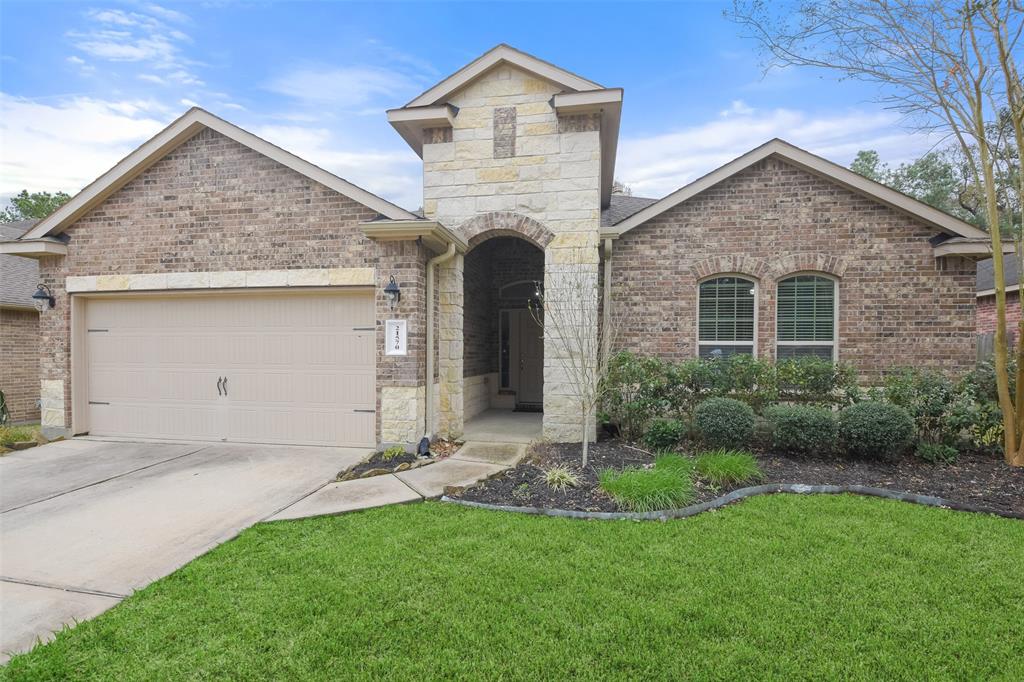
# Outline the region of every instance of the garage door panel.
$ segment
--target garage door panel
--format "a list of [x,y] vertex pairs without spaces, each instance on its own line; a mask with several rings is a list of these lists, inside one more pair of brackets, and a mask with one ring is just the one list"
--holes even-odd
[[[336,445],[372,445],[375,441],[375,333],[352,328],[374,327],[373,298],[369,292],[361,294],[335,294],[148,297],[90,300],[87,305],[87,327],[107,330],[87,334],[88,400],[108,405],[89,405],[91,434]],[[227,395],[218,393],[218,379],[227,376]]]

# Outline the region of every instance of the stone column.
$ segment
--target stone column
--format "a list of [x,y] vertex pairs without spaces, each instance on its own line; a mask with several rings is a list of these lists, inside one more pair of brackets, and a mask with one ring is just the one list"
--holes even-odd
[[[544,397],[543,435],[545,439],[558,442],[579,442],[581,438],[582,418],[578,391],[572,387],[580,378],[579,366],[586,367],[592,372],[597,363],[598,343],[598,281],[599,257],[596,232],[566,232],[555,237],[545,250]],[[592,418],[589,437],[594,439],[596,432]]]
[[437,434],[449,438],[459,438],[464,432],[464,403],[463,360],[464,342],[463,317],[464,295],[463,286],[464,256],[458,253],[451,260],[437,266],[438,302],[439,311],[437,329],[438,375],[439,400]]

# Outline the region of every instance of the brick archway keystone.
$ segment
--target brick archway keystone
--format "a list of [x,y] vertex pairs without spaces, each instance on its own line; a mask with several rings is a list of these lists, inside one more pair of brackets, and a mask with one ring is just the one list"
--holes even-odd
[[529,217],[513,212],[492,212],[482,214],[463,222],[457,230],[467,239],[470,251],[485,241],[498,236],[516,236],[524,239],[543,250],[555,235],[541,223]]

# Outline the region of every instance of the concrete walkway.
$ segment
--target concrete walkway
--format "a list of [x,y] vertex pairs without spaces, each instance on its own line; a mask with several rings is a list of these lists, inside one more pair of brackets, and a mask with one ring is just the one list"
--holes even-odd
[[527,445],[522,443],[492,443],[473,442],[465,444],[454,456],[434,464],[398,473],[331,483],[267,519],[273,521],[342,514],[347,512],[440,497],[448,487],[464,487],[493,476],[516,465],[526,455]]

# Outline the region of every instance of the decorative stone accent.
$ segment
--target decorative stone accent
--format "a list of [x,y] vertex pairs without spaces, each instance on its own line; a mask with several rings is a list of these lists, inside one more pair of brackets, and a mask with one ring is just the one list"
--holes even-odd
[[424,144],[432,144],[451,143],[453,138],[451,127],[439,127],[437,128],[428,128],[423,131],[423,140]]
[[514,157],[516,153],[516,109],[513,105],[508,107],[495,107],[493,115],[493,157],[497,159]]
[[382,445],[398,444],[403,446],[417,441],[422,437],[423,421],[424,390],[422,386],[414,387],[388,386],[380,389],[381,414],[381,437]]
[[558,117],[558,132],[561,133],[600,131],[600,126],[601,114],[596,113],[591,114],[567,115]]
[[462,436],[464,425],[464,387],[463,382],[464,364],[464,257],[460,254],[438,267],[439,318],[437,327],[439,387],[438,435],[451,439]]
[[151,291],[165,290],[282,287],[323,286],[374,286],[375,268],[324,268],[315,269],[208,272],[190,272],[109,276],[70,276],[66,278],[66,291],[70,293],[82,293],[106,291],[146,290]]
[[63,380],[41,380],[40,385],[41,409],[41,424],[44,429],[54,429],[63,435],[62,431],[66,427],[65,414],[65,384]]
[[554,233],[539,222],[526,216],[511,212],[490,212],[475,217],[465,222],[458,228],[460,233],[464,235],[468,241],[471,249],[488,239],[498,236],[521,236],[540,248],[544,248],[554,237]]

